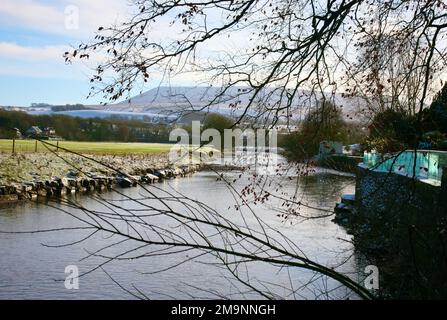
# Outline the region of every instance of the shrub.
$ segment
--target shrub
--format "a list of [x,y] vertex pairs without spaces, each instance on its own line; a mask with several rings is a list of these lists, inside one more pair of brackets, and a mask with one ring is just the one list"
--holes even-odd
[[379,152],[383,153],[390,152],[395,152],[414,146],[417,140],[416,121],[417,121],[416,117],[397,111],[390,109],[388,109],[375,115],[371,125],[369,126],[370,130],[370,134],[366,142],[367,148],[370,149],[375,149]]

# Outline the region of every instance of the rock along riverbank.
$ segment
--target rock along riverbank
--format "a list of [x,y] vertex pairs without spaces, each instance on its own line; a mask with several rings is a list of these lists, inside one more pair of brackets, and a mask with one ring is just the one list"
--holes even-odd
[[155,183],[164,179],[188,175],[200,169],[199,164],[192,164],[177,166],[169,165],[167,154],[147,155],[99,155],[91,156],[95,161],[76,155],[68,153],[53,154],[45,153],[36,153],[10,154],[2,153],[0,157],[0,204],[7,204],[25,200],[35,200],[41,197],[58,197],[70,194],[109,190],[116,186],[125,188],[135,186],[139,183]]

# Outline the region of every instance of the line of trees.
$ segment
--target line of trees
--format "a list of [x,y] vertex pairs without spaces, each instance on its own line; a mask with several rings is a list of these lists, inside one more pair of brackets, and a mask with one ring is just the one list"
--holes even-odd
[[32,126],[45,127],[51,127],[56,130],[56,134],[66,140],[85,141],[106,141],[129,142],[169,142],[169,133],[172,129],[170,125],[156,124],[149,124],[141,121],[133,120],[113,119],[115,118],[106,119],[94,118],[88,119],[63,115],[31,115],[24,112],[0,110],[0,138],[7,139],[16,137],[15,127],[23,133]]
[[376,111],[368,126],[368,130],[365,130],[363,125],[344,121],[342,113],[335,105],[327,101],[322,103],[308,114],[301,124],[298,132],[282,137],[279,144],[286,150],[286,155],[289,159],[298,161],[310,158],[318,153],[319,143],[323,141],[336,141],[346,144],[360,143],[368,150],[374,149],[381,153],[396,152],[411,148],[426,149],[447,150],[447,84],[436,94],[430,106],[419,112],[414,112],[409,109],[400,108],[398,104],[391,104],[379,111]]
[[344,120],[342,112],[339,108],[329,101],[325,101],[320,103],[318,107],[310,111],[300,125],[298,131],[279,138],[279,145],[285,149],[285,154],[289,160],[296,161],[306,160],[318,154],[320,141],[336,141],[345,144],[362,143],[366,138],[366,133],[363,127],[360,123],[349,123]]

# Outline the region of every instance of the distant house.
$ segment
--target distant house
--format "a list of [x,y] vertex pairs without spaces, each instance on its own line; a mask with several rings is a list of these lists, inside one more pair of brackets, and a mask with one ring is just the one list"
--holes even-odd
[[36,138],[47,140],[50,139],[54,139],[59,138],[56,134],[56,133],[55,129],[51,127],[46,127],[42,129],[44,130],[41,129],[37,126],[33,126],[27,130],[25,134],[27,138],[35,139]]
[[47,127],[43,129],[43,135],[47,137],[55,137],[56,135],[56,130],[54,128],[50,127]]
[[26,132],[26,136],[29,138],[41,138],[43,134],[43,132],[40,128],[36,126],[31,126]]

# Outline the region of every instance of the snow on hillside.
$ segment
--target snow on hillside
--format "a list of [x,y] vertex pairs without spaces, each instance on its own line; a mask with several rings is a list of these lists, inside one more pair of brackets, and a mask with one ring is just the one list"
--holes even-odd
[[[186,112],[196,111],[215,112],[227,115],[240,116],[243,112],[253,94],[245,87],[233,87],[223,93],[221,87],[158,87],[143,93],[123,102],[110,105],[104,106],[104,111],[113,111],[158,114],[165,116],[170,115],[176,115]],[[272,108],[287,104],[285,98],[281,100],[280,91],[271,89],[264,89],[260,93],[251,106],[247,116],[255,116],[266,110],[265,108]],[[304,117],[310,107],[314,107],[317,101],[323,99],[321,94],[312,94],[308,91],[302,89],[293,99],[291,110],[293,118],[299,119]],[[339,107],[341,107],[343,112],[346,116],[347,120],[354,120],[359,118],[358,112],[365,104],[364,100],[360,98],[347,98],[340,95],[335,95],[328,98],[326,94],[326,98],[331,100]]]

